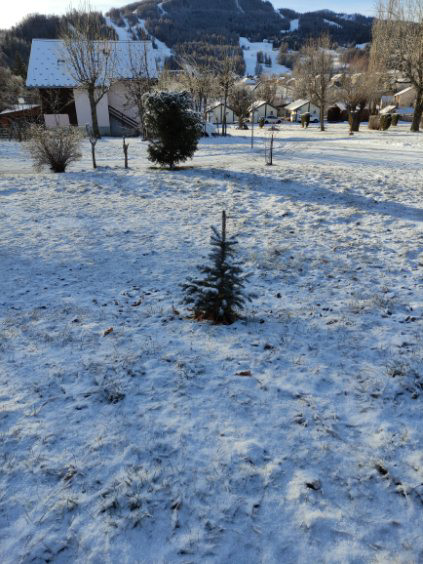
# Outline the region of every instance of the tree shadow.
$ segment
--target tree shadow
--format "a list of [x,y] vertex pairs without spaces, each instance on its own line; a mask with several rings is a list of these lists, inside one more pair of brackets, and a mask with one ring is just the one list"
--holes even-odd
[[[265,194],[280,196],[284,204],[286,200],[298,202],[344,208],[358,209],[364,212],[405,220],[423,222],[423,209],[392,201],[377,202],[372,198],[350,191],[346,193],[337,192],[325,187],[314,184],[307,184],[295,181],[287,181],[269,177],[266,173],[262,175],[252,172],[244,172],[238,171],[229,173],[231,182],[246,186],[248,190]],[[197,168],[193,171],[196,176],[209,178],[211,171],[215,179],[221,175],[223,181],[228,181],[228,171],[220,168]],[[263,167],[268,172],[269,167]]]

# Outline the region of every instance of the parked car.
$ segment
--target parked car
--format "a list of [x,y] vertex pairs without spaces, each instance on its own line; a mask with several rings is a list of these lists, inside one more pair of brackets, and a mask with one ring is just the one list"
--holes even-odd
[[264,118],[264,123],[267,124],[278,124],[282,123],[282,119],[276,116],[268,116]]
[[[320,121],[318,117],[316,116],[311,115],[310,118],[310,123],[319,123]],[[298,114],[297,121],[299,123],[301,123],[301,120],[302,114]]]

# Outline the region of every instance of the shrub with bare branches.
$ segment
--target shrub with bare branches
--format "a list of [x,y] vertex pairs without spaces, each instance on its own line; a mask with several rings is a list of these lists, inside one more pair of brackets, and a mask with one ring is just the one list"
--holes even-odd
[[61,127],[50,129],[37,125],[33,125],[30,129],[30,138],[27,144],[28,150],[34,162],[34,167],[37,171],[41,170],[44,166],[48,166],[53,172],[60,173],[64,172],[69,164],[80,159],[81,157],[80,147],[82,138],[82,134],[78,129],[70,127]]

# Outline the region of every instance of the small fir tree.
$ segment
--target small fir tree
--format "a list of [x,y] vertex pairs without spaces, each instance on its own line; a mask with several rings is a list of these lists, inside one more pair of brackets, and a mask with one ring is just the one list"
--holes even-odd
[[244,292],[245,283],[249,276],[243,273],[240,263],[235,260],[237,240],[232,236],[228,238],[226,232],[226,213],[222,211],[222,230],[220,234],[213,225],[211,240],[212,250],[209,256],[211,264],[197,267],[203,277],[196,279],[189,278],[187,282],[182,286],[185,292],[184,302],[192,307],[196,320],[209,320],[219,324],[231,324],[238,318],[246,300],[251,301],[252,296]]
[[188,93],[162,92],[155,92],[144,95],[144,126],[148,132],[149,142],[148,151],[150,160],[173,169],[176,163],[192,158],[197,148],[198,142],[203,130],[201,116],[192,110],[192,101]]

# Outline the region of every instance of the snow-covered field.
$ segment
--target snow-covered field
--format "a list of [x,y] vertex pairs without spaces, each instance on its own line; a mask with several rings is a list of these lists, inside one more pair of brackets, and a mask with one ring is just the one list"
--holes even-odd
[[[418,563],[423,561],[422,315],[423,311],[423,140],[403,127],[384,133],[364,130],[350,138],[345,125],[329,126],[328,132],[283,125],[276,142],[274,167],[265,167],[262,137],[251,152],[248,135],[202,141],[191,167],[172,172],[150,168],[143,143],[130,140],[130,171],[124,171],[120,140],[103,139],[98,145],[99,170],[91,171],[87,145],[84,159],[62,175],[33,173],[28,157],[17,143],[0,142],[0,560],[3,564],[52,562],[115,563]],[[223,207],[230,214],[229,229],[239,235],[240,254],[252,276],[249,289],[259,294],[242,320],[226,327],[191,322],[182,306],[180,285],[209,249],[210,224],[217,224]]]

